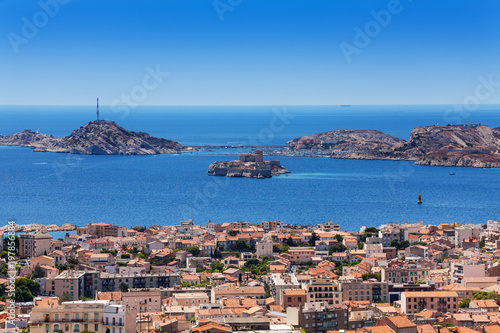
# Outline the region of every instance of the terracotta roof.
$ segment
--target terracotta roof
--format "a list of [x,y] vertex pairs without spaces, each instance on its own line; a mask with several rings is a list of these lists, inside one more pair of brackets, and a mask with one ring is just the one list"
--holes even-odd
[[458,297],[457,293],[453,291],[427,291],[417,292],[419,291],[413,292],[406,292],[406,291],[401,294],[403,294],[407,297],[454,297]]
[[40,299],[35,299],[35,307],[49,307],[53,305],[55,306],[59,305],[59,298],[55,297],[44,297]]
[[416,325],[409,320],[406,316],[392,316],[390,317],[386,317],[386,319],[393,323],[396,327],[401,328],[411,327],[415,327]]
[[294,295],[298,295],[302,296],[307,294],[306,290],[301,289],[299,290],[284,290],[284,295],[290,296]]

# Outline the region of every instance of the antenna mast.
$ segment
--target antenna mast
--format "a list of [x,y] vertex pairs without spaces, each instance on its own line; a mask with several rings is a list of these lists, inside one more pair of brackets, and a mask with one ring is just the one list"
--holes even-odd
[[99,98],[97,98],[97,121],[99,121]]

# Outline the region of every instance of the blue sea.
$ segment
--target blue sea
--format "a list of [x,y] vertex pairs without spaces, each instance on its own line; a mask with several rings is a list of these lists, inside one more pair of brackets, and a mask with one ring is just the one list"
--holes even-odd
[[[34,152],[29,148],[0,146],[0,220],[2,224],[13,218],[20,224],[36,223],[85,225],[90,222],[105,222],[128,226],[159,224],[170,225],[191,218],[197,223],[243,221],[254,223],[264,220],[280,220],[286,223],[304,225],[334,221],[346,230],[358,230],[360,226],[376,226],[390,222],[411,222],[438,223],[461,222],[484,223],[489,219],[500,220],[500,169],[483,169],[417,166],[405,161],[336,160],[327,158],[280,157],[281,163],[293,173],[262,180],[256,179],[210,177],[206,172],[211,162],[235,158],[224,154],[225,150],[188,154],[141,156],[92,156]],[[486,105],[469,112],[446,105],[422,106],[341,106],[177,107],[139,107],[123,112],[115,112],[109,107],[101,106],[101,116],[130,130],[147,132],[152,135],[178,141],[185,145],[281,145],[298,136],[339,129],[377,129],[406,140],[414,126],[479,123],[493,127],[500,126],[500,105]],[[95,108],[91,106],[0,106],[0,134],[6,135],[29,129],[57,136],[64,136],[95,118]],[[416,204],[418,194],[422,194],[423,205]]]

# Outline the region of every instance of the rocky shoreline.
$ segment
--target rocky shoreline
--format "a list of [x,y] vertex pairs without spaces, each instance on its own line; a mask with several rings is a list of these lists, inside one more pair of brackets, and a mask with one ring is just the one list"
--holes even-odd
[[[14,224],[14,232],[28,232],[41,231],[45,232],[64,231],[73,231],[77,229],[77,226],[67,223],[60,226],[54,224],[48,225],[36,224],[32,224],[22,225]],[[5,231],[12,231],[12,225],[7,225],[0,227],[0,230]]]
[[372,130],[340,130],[304,136],[289,141],[288,156],[326,156],[338,159],[398,160],[414,161],[416,165],[473,167],[480,168],[495,168],[500,167],[500,128],[492,128],[482,125],[450,125],[446,126],[431,126],[417,127],[412,130],[409,140],[403,140],[381,132]]
[[192,148],[183,146],[178,142],[161,138],[154,137],[146,133],[129,131],[119,126],[115,122],[103,120],[91,122],[75,130],[68,136],[60,138],[32,131],[28,129],[22,132],[7,136],[0,136],[0,145],[24,146],[29,147],[39,152],[49,152],[79,154],[96,155],[144,155],[177,153],[189,151],[196,151]]

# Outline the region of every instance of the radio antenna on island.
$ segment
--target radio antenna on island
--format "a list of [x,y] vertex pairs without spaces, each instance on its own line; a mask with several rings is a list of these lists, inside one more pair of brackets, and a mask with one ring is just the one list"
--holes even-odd
[[99,121],[99,98],[97,98],[97,121]]

